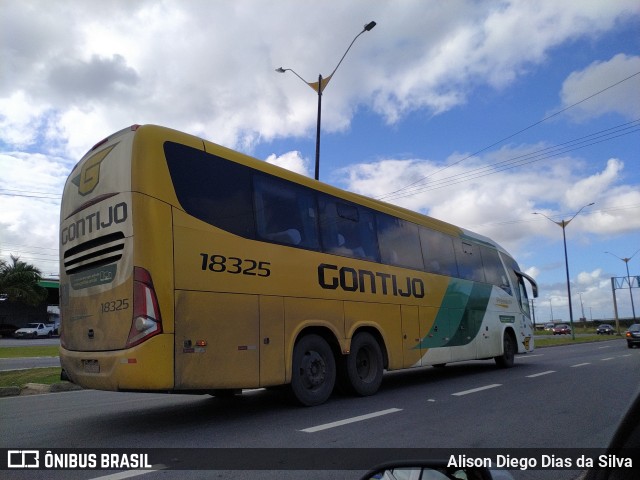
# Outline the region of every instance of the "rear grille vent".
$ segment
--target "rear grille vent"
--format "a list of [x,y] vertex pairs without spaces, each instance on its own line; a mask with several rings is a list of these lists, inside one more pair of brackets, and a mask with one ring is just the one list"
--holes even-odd
[[123,232],[117,232],[91,240],[71,248],[64,253],[64,268],[67,275],[77,273],[115,262],[121,259],[124,248],[124,243],[125,237]]

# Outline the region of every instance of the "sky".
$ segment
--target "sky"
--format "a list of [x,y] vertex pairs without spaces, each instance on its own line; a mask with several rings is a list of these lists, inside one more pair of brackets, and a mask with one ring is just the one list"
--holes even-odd
[[[539,0],[533,1],[415,0],[393,1],[217,0],[100,0],[0,0],[0,259],[15,255],[39,268],[46,277],[58,276],[59,207],[62,188],[70,170],[94,143],[131,124],[153,123],[181,130],[312,177],[315,159],[318,95],[304,82],[328,77],[365,24],[375,20],[376,26],[358,36],[322,94],[320,181],[406,207],[493,238],[508,250],[539,285],[540,297],[535,301],[536,322],[569,321],[563,230],[558,224],[580,212],[565,228],[574,319],[613,319],[612,278],[640,275],[640,6],[639,0]],[[627,283],[615,291],[620,317],[632,317],[632,305]],[[640,287],[632,289],[635,313],[640,318]]]

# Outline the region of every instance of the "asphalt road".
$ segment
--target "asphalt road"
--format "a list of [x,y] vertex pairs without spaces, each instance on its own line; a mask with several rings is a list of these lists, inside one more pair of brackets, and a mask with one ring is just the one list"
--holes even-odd
[[[567,448],[593,448],[606,446],[627,407],[638,392],[638,368],[640,364],[640,349],[628,349],[623,339],[608,342],[539,349],[532,354],[518,356],[515,368],[498,370],[492,362],[469,362],[449,365],[443,369],[430,368],[387,374],[377,395],[364,398],[334,396],[325,405],[309,408],[294,407],[283,392],[256,390],[231,399],[218,399],[206,396],[143,394],[85,391],[0,399],[0,447],[5,448],[235,448],[303,448],[311,460],[314,450],[332,448],[331,453],[343,456],[345,448]],[[143,480],[211,478],[359,478],[360,471],[301,472],[297,471],[164,471],[145,473]],[[55,478],[88,479],[107,477],[111,471],[5,471],[2,478]],[[576,471],[512,471],[515,480],[575,478]],[[179,468],[186,459],[185,452],[177,450],[162,462],[169,468]],[[217,451],[201,450],[202,457]]]

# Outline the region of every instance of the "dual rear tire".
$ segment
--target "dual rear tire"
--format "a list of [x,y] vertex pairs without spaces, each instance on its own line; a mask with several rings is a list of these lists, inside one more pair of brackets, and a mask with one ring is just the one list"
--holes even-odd
[[350,355],[342,356],[336,361],[332,348],[322,336],[315,334],[306,335],[297,342],[294,348],[292,363],[292,369],[291,388],[296,399],[305,406],[314,406],[325,402],[331,394],[337,381],[342,389],[361,396],[373,395],[378,390],[382,380],[383,370],[383,355],[379,344],[373,335],[366,332],[360,332],[352,339]]

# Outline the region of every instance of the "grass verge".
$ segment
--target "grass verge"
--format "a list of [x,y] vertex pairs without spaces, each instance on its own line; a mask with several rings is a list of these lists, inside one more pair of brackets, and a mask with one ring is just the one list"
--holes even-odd
[[46,367],[44,368],[38,368],[23,370],[16,370],[0,372],[0,387],[4,387],[17,386],[21,388],[28,383],[34,383],[50,385],[60,382],[61,367]]
[[50,345],[48,346],[30,346],[4,347],[0,348],[0,358],[15,358],[38,357],[55,357],[59,356],[59,346],[55,345]]

